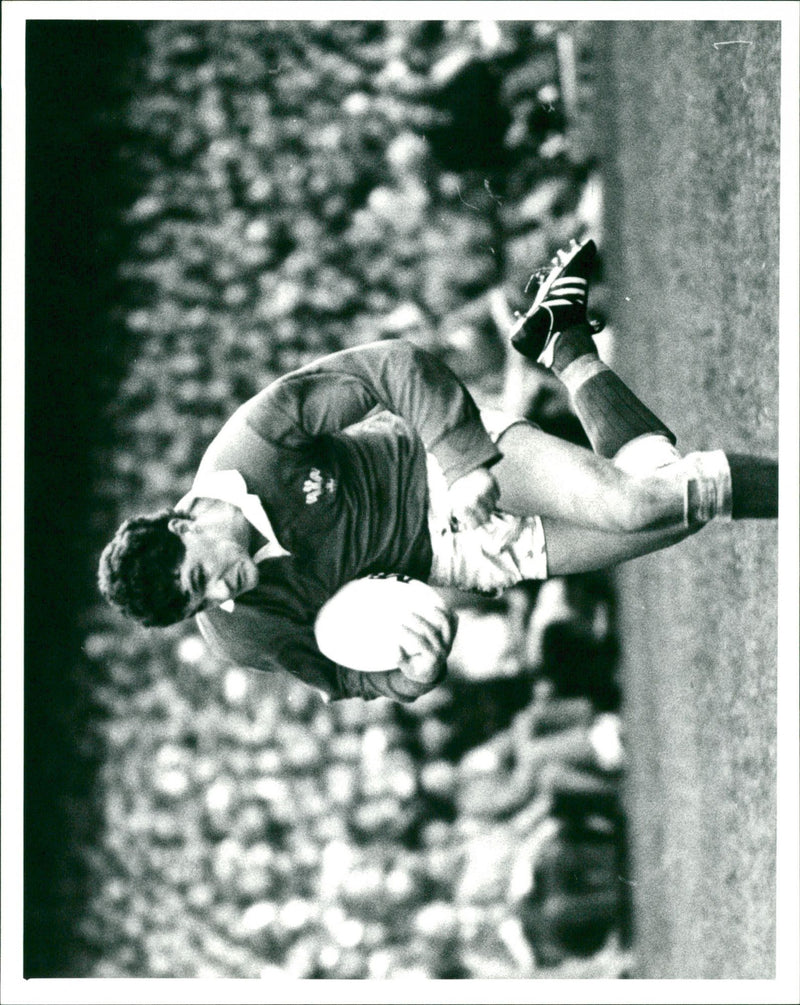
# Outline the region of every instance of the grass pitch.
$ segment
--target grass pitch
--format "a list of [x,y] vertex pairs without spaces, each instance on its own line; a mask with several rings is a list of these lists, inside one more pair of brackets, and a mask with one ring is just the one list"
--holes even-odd
[[[716,448],[778,456],[778,361],[780,24],[761,22],[613,22],[601,26],[604,69],[599,83],[601,111],[613,126],[605,138],[608,204],[604,246],[606,277],[612,290],[618,372],[676,432],[681,450]],[[775,974],[777,523],[747,523],[712,527],[670,551],[636,561],[620,571],[626,710],[631,757],[628,797],[633,842],[638,978],[771,978]]]

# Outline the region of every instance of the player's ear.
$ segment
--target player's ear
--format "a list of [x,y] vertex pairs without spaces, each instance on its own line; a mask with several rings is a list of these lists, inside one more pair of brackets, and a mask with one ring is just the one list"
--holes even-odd
[[170,519],[168,523],[168,529],[182,539],[187,531],[191,522],[190,520],[184,517],[179,517],[177,516]]

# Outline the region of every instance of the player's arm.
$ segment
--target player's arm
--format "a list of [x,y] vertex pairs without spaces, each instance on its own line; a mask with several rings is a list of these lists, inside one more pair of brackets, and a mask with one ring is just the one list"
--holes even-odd
[[277,380],[245,406],[248,423],[264,438],[288,448],[300,449],[320,434],[337,432],[361,420],[378,406],[403,418],[419,435],[428,451],[435,455],[450,485],[475,469],[488,467],[501,457],[484,428],[475,401],[455,374],[432,354],[402,339],[369,344],[329,355]]
[[333,662],[319,652],[311,629],[294,626],[291,635],[290,648],[281,655],[281,665],[295,676],[321,692],[326,702],[356,697],[366,700],[385,697],[404,703],[412,702],[435,687],[446,674],[446,657],[450,647],[439,643],[431,643],[425,647],[420,646],[402,662],[398,669],[388,671],[365,673],[354,670]]
[[500,496],[500,490],[497,480],[488,467],[481,466],[459,477],[449,486],[448,495],[451,515],[459,528],[470,528],[479,526],[488,520],[493,511],[497,508]]
[[211,651],[225,662],[269,672],[284,670],[321,693],[326,701],[357,697],[368,700],[379,697],[386,697],[403,702],[410,702],[433,689],[446,672],[446,660],[455,634],[455,620],[450,627],[441,624],[426,627],[412,623],[406,636],[411,653],[400,669],[364,674],[336,663],[319,651],[312,628],[285,617],[238,603],[234,613],[219,615],[198,614],[197,624]]

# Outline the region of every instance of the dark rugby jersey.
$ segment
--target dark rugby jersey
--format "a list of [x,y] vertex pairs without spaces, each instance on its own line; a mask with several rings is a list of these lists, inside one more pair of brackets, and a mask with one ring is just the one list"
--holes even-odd
[[267,670],[283,668],[332,698],[389,696],[409,700],[394,689],[387,674],[362,674],[334,664],[319,652],[313,636],[313,622],[322,604],[349,580],[377,572],[398,573],[425,580],[430,572],[431,546],[427,524],[426,450],[436,456],[449,483],[479,466],[494,463],[501,456],[482,425],[476,404],[452,372],[428,353],[403,341],[386,341],[333,354],[277,380],[237,410],[209,446],[199,472],[237,469],[243,476],[249,491],[259,496],[279,542],[290,554],[259,563],[260,583],[255,589],[237,597],[233,612],[212,608],[197,614],[198,627],[214,652],[231,662]]

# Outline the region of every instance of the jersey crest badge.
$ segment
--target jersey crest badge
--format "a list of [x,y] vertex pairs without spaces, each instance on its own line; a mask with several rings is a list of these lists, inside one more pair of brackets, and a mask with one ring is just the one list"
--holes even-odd
[[307,478],[303,484],[303,490],[305,497],[306,505],[312,505],[318,502],[323,493],[332,494],[335,490],[336,484],[334,479],[330,477],[325,478],[322,473],[318,468],[313,468],[309,473]]

